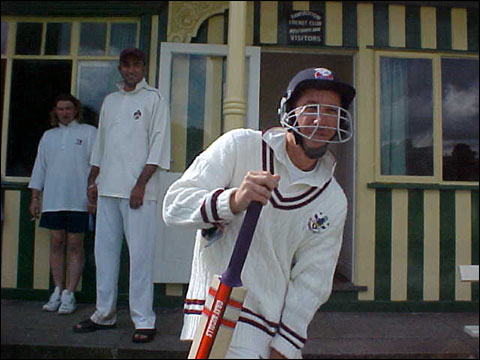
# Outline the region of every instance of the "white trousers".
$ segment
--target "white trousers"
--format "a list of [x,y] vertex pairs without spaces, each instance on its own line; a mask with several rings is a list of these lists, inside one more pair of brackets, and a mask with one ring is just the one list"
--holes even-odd
[[136,329],[144,329],[155,328],[155,314],[153,310],[153,269],[156,239],[157,220],[157,202],[152,200],[144,200],[144,204],[138,209],[131,209],[129,205],[129,199],[116,198],[99,195],[97,205],[95,244],[96,274],[97,289],[96,312],[91,316],[91,320],[98,324],[111,325],[116,322],[116,307],[118,291],[118,281],[122,243],[124,233],[127,243],[130,256],[129,296],[130,314]]

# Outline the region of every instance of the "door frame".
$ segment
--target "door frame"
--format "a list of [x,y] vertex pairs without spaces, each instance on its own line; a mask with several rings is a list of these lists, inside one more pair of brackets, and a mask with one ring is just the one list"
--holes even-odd
[[[174,54],[193,55],[218,56],[227,56],[228,52],[228,45],[202,44],[176,43],[162,42],[161,47],[159,73],[159,88],[162,94],[166,96],[167,103],[170,104],[171,71],[172,69],[172,58]],[[260,47],[245,46],[245,55],[249,62],[247,101],[247,110],[245,127],[253,129],[259,129],[259,106],[260,84],[260,60],[261,52]]]
[[[184,172],[173,172],[161,171],[159,176],[161,187],[158,200],[159,208],[158,216],[159,220],[156,250],[156,260],[154,270],[154,283],[169,283],[178,284],[189,283],[196,230],[172,226],[166,226],[162,218],[162,206],[165,193],[170,185],[181,176]],[[186,55],[219,56],[228,56],[228,46],[223,45],[174,43],[163,42],[161,46],[158,87],[170,108],[170,93],[173,55],[177,54]],[[259,47],[246,47],[246,57],[248,61],[247,104],[246,122],[245,126],[254,129],[259,129],[259,105],[260,83],[260,56],[261,52]]]

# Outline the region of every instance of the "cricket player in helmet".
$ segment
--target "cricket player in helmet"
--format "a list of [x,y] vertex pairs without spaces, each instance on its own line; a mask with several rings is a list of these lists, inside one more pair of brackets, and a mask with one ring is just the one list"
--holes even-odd
[[188,341],[195,339],[203,314],[208,313],[211,299],[210,282],[214,274],[222,274],[226,269],[248,208],[252,202],[260,202],[263,206],[251,239],[251,244],[241,274],[242,285],[247,291],[235,323],[228,319],[229,327],[234,329],[231,341],[224,341],[225,337],[217,337],[215,343],[227,348],[226,358],[244,359],[265,358],[301,358],[303,348],[308,338],[307,329],[314,315],[331,294],[334,274],[342,244],[344,226],[348,208],[347,197],[334,175],[337,161],[333,153],[326,150],[329,143],[344,143],[352,137],[352,121],[347,109],[356,92],[350,85],[342,83],[332,71],[322,68],[302,70],[292,79],[280,107],[281,126],[261,131],[250,129],[234,129],[222,135],[198,156],[180,178],[171,185],[166,194],[163,205],[163,218],[166,224],[198,229],[193,256],[191,276],[184,306],[184,323],[180,339]]

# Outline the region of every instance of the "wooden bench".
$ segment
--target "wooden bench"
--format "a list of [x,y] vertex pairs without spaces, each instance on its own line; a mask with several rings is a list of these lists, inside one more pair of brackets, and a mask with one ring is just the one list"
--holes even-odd
[[[459,265],[460,279],[463,282],[479,282],[479,265]],[[469,334],[470,336],[479,338],[479,325],[469,325],[464,327],[465,332]]]

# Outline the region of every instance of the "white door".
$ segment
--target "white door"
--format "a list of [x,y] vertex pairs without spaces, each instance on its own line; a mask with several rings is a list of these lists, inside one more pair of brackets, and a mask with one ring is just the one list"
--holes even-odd
[[[217,138],[222,132],[223,116],[222,111],[226,74],[226,59],[228,47],[223,45],[186,44],[180,43],[161,43],[159,87],[170,105],[171,127],[171,171],[161,173],[161,188],[159,201],[163,204],[164,194],[170,185],[179,178],[194,158]],[[158,283],[189,283],[195,231],[165,225],[162,219],[159,226],[154,275],[154,281]],[[246,47],[246,71],[247,77],[246,86],[247,112],[246,127],[258,129],[259,86],[260,74],[260,49],[256,47]],[[161,209],[159,209],[159,217],[161,220]]]

